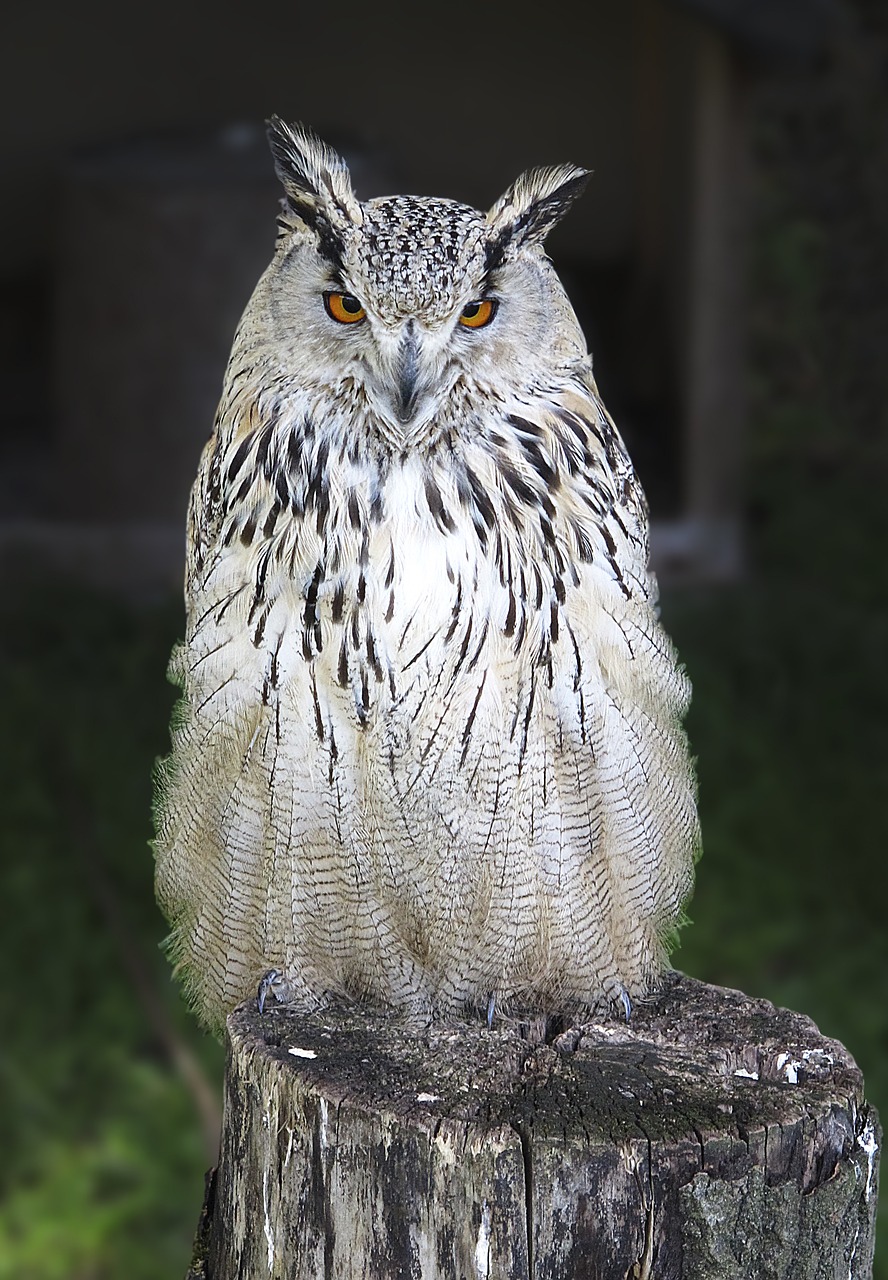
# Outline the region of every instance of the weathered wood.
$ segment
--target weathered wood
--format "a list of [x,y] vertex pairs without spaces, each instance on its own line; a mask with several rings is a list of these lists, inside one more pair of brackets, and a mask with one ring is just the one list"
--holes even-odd
[[436,1026],[419,1033],[403,1028],[387,1012],[340,1006],[309,1017],[243,1006],[229,1018],[225,1127],[220,1162],[191,1276],[217,1280],[269,1277],[381,1280],[505,1278],[627,1280],[737,1280],[755,1276],[765,1280],[860,1280],[871,1275],[880,1132],[875,1112],[864,1103],[862,1075],[848,1052],[801,1015],[675,974],[656,999],[635,1009],[630,1026],[601,1021],[543,1037],[541,1024]]

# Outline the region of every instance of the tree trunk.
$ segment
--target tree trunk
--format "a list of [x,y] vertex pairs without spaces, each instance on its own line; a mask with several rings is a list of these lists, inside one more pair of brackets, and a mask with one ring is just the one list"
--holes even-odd
[[435,1025],[420,1033],[403,1028],[390,1012],[342,1005],[308,1017],[277,1007],[261,1015],[248,1003],[229,1018],[225,1122],[219,1169],[211,1182],[190,1277],[212,1280],[321,1280],[574,1280],[747,1280],[859,1280],[871,1276],[880,1135],[877,1117],[864,1101],[862,1074],[843,1046],[821,1036],[809,1018],[672,973],[657,997],[633,1010],[631,1024],[604,1020],[565,1030],[537,1023]]

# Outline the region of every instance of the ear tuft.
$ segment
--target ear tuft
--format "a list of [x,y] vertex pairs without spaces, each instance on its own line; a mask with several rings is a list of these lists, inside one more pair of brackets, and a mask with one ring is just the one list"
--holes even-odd
[[322,252],[338,261],[342,256],[342,234],[350,227],[360,226],[362,221],[361,207],[353,191],[348,168],[343,158],[307,126],[297,123],[290,125],[274,114],[267,122],[267,133],[277,175],[284,186],[287,204],[303,222],[317,232]]
[[489,211],[486,219],[490,232],[490,246],[491,266],[504,259],[509,249],[528,243],[541,243],[582,192],[590,177],[590,172],[572,164],[531,169],[520,175]]

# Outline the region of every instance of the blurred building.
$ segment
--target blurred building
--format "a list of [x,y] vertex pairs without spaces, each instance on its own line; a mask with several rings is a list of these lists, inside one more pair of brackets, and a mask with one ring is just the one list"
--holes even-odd
[[183,7],[159,0],[144,31],[128,27],[108,0],[89,0],[74,10],[56,1],[17,15],[2,84],[9,95],[0,232],[0,357],[6,396],[2,428],[7,466],[0,491],[0,548],[11,558],[30,554],[134,592],[177,588],[182,573],[186,497],[212,420],[236,320],[272,251],[278,192],[260,124],[270,112],[309,122],[348,156],[360,197],[400,190],[447,195],[487,208],[523,167],[572,159],[595,171],[588,193],[548,244],[584,326],[606,402],[625,436],[652,503],[655,563],[662,573],[710,579],[735,575],[742,565],[743,313],[744,233],[748,188],[746,93],[758,66],[816,59],[841,23],[835,0],[634,0],[630,5],[564,4],[544,13],[528,2],[458,11],[436,30],[407,5],[368,6],[344,0],[330,13],[296,7],[249,13],[229,0]]

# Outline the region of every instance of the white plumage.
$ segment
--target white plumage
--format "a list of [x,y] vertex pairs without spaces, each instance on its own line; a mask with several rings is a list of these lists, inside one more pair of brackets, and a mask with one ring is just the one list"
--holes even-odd
[[342,160],[308,131],[273,119],[269,136],[287,196],[277,251],[238,328],[213,436],[204,451],[190,506],[186,642],[175,652],[171,671],[184,690],[157,802],[157,887],[172,926],[172,951],[201,1017],[215,1027],[272,966],[281,972],[277,993],[308,1007],[337,992],[386,1001],[421,1017],[487,1007],[584,1009],[648,991],[665,964],[665,943],[690,889],[698,837],[692,773],[681,723],[690,691],[656,618],[644,499],[619,435],[602,407],[577,321],[541,245],[586,180],[572,165],[524,174],[486,216],[452,201],[398,197],[358,204]]

